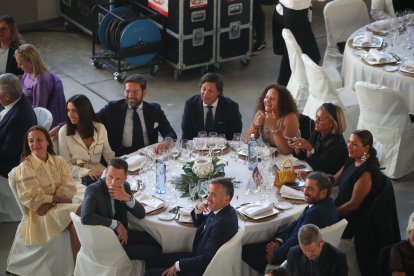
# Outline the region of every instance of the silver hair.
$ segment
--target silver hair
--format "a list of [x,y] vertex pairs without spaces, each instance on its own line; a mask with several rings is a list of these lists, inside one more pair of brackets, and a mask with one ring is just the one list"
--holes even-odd
[[9,73],[5,73],[0,75],[0,94],[4,94],[7,93],[11,98],[15,100],[21,97],[22,95],[22,89],[20,81],[18,77],[13,74]]

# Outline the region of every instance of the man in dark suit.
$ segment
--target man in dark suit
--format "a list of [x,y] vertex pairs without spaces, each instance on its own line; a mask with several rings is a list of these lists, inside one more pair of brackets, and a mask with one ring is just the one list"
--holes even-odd
[[[209,187],[209,194],[206,200],[196,206],[191,214],[194,226],[198,227],[193,243],[193,248],[191,253],[169,253],[163,254],[151,263],[151,267],[170,267],[168,268],[156,268],[148,270],[144,275],[148,276],[153,275],[166,275],[170,276],[175,275],[202,275],[210,262],[220,247],[232,238],[238,232],[238,220],[234,208],[229,204],[234,193],[233,183],[229,179],[223,178],[213,179]],[[208,216],[202,213],[209,212]]]
[[154,238],[144,231],[129,230],[128,226],[127,211],[140,220],[145,217],[145,208],[132,196],[130,186],[125,182],[127,177],[128,164],[122,158],[114,158],[110,160],[107,170],[105,173],[105,178],[101,179],[94,183],[87,186],[81,212],[81,220],[84,225],[101,225],[109,227],[114,230],[130,259],[134,259],[147,260],[161,253],[161,247]]
[[[105,107],[100,110],[97,114],[101,121],[105,126],[107,130],[110,145],[116,156],[119,156],[130,153],[144,147],[158,142],[158,134],[160,133],[164,139],[156,148],[156,152],[162,151],[170,146],[171,139],[177,139],[176,134],[171,126],[159,104],[155,103],[150,103],[143,101],[147,93],[146,80],[140,75],[134,74],[127,77],[124,81],[124,99],[122,100],[109,102]],[[134,135],[134,112],[138,114],[139,118],[138,127],[138,133]]]
[[321,275],[348,276],[348,268],[345,254],[328,243],[323,242],[319,228],[315,225],[311,224],[306,224],[301,227],[298,234],[299,246],[292,247],[289,251],[287,259],[287,267],[292,276],[312,276]]
[[298,231],[302,225],[311,223],[316,225],[321,228],[334,224],[338,221],[338,215],[334,201],[330,197],[331,187],[334,180],[333,177],[322,172],[312,172],[307,177],[304,188],[305,199],[308,205],[298,219],[290,224],[288,228],[281,232],[276,234],[273,240],[269,242],[268,241],[257,243],[244,245],[242,251],[242,259],[254,269],[260,273],[263,273],[267,264],[281,264],[287,257],[288,250],[293,246],[298,245]]
[[0,175],[7,178],[9,171],[20,163],[20,156],[22,152],[22,147],[25,134],[29,128],[37,123],[36,116],[30,103],[22,92],[20,81],[14,74],[8,73],[0,74],[0,159]]
[[233,133],[240,133],[242,129],[242,122],[238,104],[229,98],[223,96],[223,82],[220,76],[215,73],[208,73],[200,79],[200,95],[193,96],[186,101],[181,125],[183,134],[182,135],[182,139],[192,139],[198,136],[198,131],[215,132],[219,134],[225,134],[227,140],[233,140]]

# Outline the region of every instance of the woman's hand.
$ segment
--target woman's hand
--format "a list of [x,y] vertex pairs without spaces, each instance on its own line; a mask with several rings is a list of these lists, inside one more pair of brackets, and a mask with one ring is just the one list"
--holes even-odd
[[89,170],[88,174],[92,179],[96,180],[100,179],[100,177],[102,173],[102,171],[95,170],[91,169],[92,170]]
[[53,208],[54,205],[51,203],[46,203],[42,204],[37,210],[37,214],[40,216],[43,216],[47,214],[50,209]]
[[266,116],[265,112],[263,111],[258,111],[255,116],[253,123],[253,127],[256,129],[258,129],[263,126]]

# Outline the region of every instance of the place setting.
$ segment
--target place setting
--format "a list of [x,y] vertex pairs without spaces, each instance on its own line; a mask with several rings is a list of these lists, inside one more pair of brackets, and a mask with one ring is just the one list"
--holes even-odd
[[153,215],[157,215],[162,213],[167,210],[168,206],[166,202],[163,200],[159,198],[152,195],[149,195],[141,191],[139,191],[134,194],[135,199],[141,203],[144,207],[146,215],[150,216]]
[[266,201],[265,202],[245,203],[238,206],[236,210],[239,216],[243,221],[256,222],[261,222],[268,221],[274,219],[281,211],[275,208],[275,206],[272,202]]

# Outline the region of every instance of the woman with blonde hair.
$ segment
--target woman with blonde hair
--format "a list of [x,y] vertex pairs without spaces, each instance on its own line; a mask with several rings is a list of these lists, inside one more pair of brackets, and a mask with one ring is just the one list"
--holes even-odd
[[48,109],[53,115],[53,122],[51,127],[53,127],[65,120],[65,108],[66,102],[61,81],[57,76],[48,71],[48,69],[36,47],[30,44],[22,44],[15,50],[15,56],[18,65],[24,72],[21,80],[22,88],[24,93],[32,104],[32,107],[43,107]]
[[344,164],[348,156],[347,147],[343,135],[346,128],[345,116],[341,107],[328,102],[322,104],[316,111],[315,129],[308,141],[302,138],[293,139],[289,144],[294,150],[295,155],[300,159],[307,161],[315,171],[323,171],[323,172],[334,175]]
[[23,71],[18,67],[14,54],[17,47],[23,43],[23,38],[19,32],[17,25],[13,17],[6,15],[2,15],[0,18],[0,74],[7,73],[12,73],[16,75],[22,75]]

